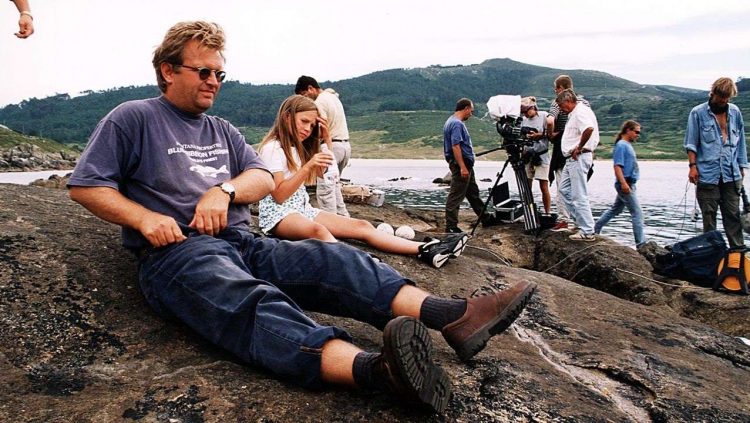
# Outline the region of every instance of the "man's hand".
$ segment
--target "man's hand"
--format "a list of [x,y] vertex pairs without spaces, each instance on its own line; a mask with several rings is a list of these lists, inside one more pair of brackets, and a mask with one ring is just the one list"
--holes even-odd
[[581,154],[581,150],[579,146],[576,146],[573,150],[571,154],[571,158],[575,161],[577,161],[578,156]]
[[626,184],[621,184],[620,189],[623,194],[630,194],[631,190],[629,186],[629,184],[625,183]]
[[699,173],[697,169],[697,166],[691,166],[689,172],[689,181],[694,184],[697,184],[699,179]]
[[199,233],[214,236],[227,227],[228,223],[228,210],[230,197],[218,187],[211,187],[201,198],[196,206],[195,215],[189,225],[192,228],[196,229]]
[[467,180],[469,177],[470,173],[467,167],[461,167],[460,171],[461,177],[462,179]]
[[171,217],[154,212],[148,212],[141,220],[139,225],[135,228],[155,247],[162,247],[171,244],[184,241],[186,238],[179,227],[176,221]]

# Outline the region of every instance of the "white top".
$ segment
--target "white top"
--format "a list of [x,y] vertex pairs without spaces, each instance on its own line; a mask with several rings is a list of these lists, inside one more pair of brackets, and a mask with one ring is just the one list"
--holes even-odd
[[344,108],[336,93],[329,88],[321,92],[318,96],[315,102],[320,112],[321,116],[327,120],[329,129],[332,139],[337,140],[349,140],[349,133]]
[[573,109],[568,116],[568,120],[565,127],[561,141],[561,150],[564,156],[570,156],[575,148],[579,145],[583,132],[588,128],[593,128],[593,131],[589,139],[583,148],[591,151],[595,150],[599,143],[600,139],[597,119],[591,108],[580,102]]
[[[291,178],[294,173],[289,170],[287,159],[282,148],[278,140],[272,140],[261,147],[258,152],[260,157],[272,173],[283,172],[285,180]],[[291,148],[294,162],[298,164],[298,168],[302,165],[296,148]]]
[[522,121],[522,127],[530,127],[536,129],[540,133],[544,133],[546,125],[546,120],[548,113],[544,111],[537,111],[537,115],[532,118],[529,118],[524,115]]

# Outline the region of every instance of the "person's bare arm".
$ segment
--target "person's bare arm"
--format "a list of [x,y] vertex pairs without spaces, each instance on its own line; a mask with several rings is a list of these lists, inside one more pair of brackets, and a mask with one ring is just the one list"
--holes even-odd
[[589,127],[584,130],[582,134],[578,145],[574,149],[571,156],[573,160],[577,160],[578,156],[582,153],[583,148],[590,138],[593,132],[593,128]]
[[[687,153],[689,160],[689,181],[694,184],[697,184],[699,179],[699,172],[696,164],[697,156],[694,151],[688,150]],[[742,176],[744,177],[744,171]]]
[[[230,197],[218,187],[212,187],[204,193],[196,206],[195,214],[189,226],[196,229],[201,234],[215,235],[227,227],[227,214],[230,202]],[[234,204],[247,204],[259,201],[274,189],[274,183],[271,174],[265,170],[259,169],[249,169],[227,182],[235,187],[235,195]]]
[[553,138],[557,135],[554,131],[554,119],[555,118],[550,115],[548,115],[546,119],[546,132],[548,135],[549,140]]
[[614,172],[617,180],[620,184],[620,187],[623,194],[628,194],[630,193],[630,189],[629,185],[626,180],[621,166],[617,165],[614,165]]
[[469,172],[466,166],[463,158],[460,144],[452,145],[452,150],[454,159],[460,167],[460,171],[462,179],[467,179],[469,176]]
[[13,0],[20,15],[18,23],[19,27],[19,31],[15,35],[19,38],[25,39],[32,35],[34,31],[33,20],[28,0]]
[[72,186],[69,191],[70,198],[79,203],[96,216],[111,223],[137,230],[155,247],[160,247],[173,243],[183,241],[185,237],[174,219],[168,216],[154,212],[127,198],[114,188],[106,187],[92,187]]

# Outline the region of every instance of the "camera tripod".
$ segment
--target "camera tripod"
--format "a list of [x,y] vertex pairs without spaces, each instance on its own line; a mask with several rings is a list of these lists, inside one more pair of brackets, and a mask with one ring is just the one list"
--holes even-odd
[[471,235],[473,236],[487,209],[488,205],[493,198],[492,194],[502,178],[505,171],[510,163],[515,174],[522,206],[524,221],[524,229],[526,233],[535,233],[539,231],[541,227],[539,215],[528,181],[525,170],[525,166],[518,153],[508,153],[508,156],[492,187],[490,189],[489,194],[485,202],[481,213],[477,220],[472,226]]

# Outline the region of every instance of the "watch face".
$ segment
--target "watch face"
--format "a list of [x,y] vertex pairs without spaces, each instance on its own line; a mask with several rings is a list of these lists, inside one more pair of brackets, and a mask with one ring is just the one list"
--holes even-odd
[[222,191],[227,192],[225,193],[231,194],[235,192],[235,187],[232,185],[228,183],[222,183],[220,187]]

